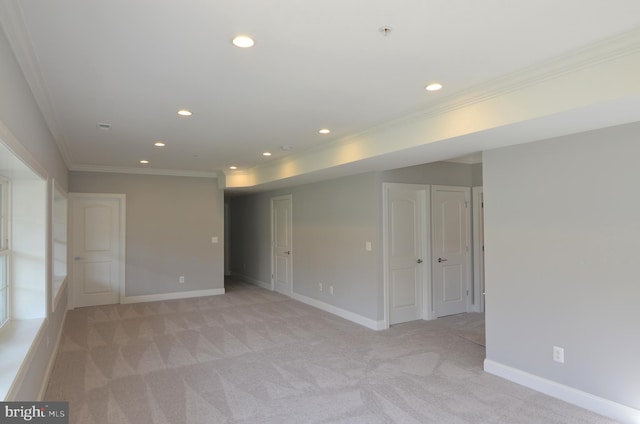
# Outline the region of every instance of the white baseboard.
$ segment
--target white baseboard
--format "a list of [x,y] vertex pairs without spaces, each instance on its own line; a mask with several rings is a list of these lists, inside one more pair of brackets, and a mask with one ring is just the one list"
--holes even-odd
[[225,294],[225,288],[219,288],[217,289],[200,290],[177,292],[160,294],[150,295],[128,296],[123,296],[120,300],[120,304],[125,304],[147,302],[170,300],[191,298],[217,295],[221,295]]
[[239,279],[243,281],[257,286],[263,288],[267,290],[272,290],[271,284],[262,281],[245,275],[233,272],[232,275],[235,278]]
[[484,370],[487,372],[569,403],[613,419],[622,423],[636,424],[640,422],[640,410],[629,407],[553,381],[502,364],[485,358],[484,365]]
[[306,304],[317,308],[363,326],[370,329],[378,331],[386,328],[384,322],[385,321],[376,321],[326,303],[306,296],[294,293],[290,296],[294,299]]
[[[358,324],[370,329],[378,331],[386,328],[384,321],[376,321],[318,300],[302,295],[293,292],[290,297],[301,302]],[[232,273],[233,277],[268,290],[273,290],[270,284],[235,272]]]

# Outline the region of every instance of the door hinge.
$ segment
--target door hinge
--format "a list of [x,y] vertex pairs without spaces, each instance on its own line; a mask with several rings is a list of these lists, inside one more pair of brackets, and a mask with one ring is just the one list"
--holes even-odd
[[469,296],[469,290],[467,290],[466,295]]
[[468,201],[463,202],[465,203],[465,208],[468,208]]

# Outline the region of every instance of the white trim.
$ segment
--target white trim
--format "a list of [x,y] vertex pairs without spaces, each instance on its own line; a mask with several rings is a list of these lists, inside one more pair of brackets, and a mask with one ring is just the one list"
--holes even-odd
[[130,174],[153,175],[170,176],[193,177],[218,179],[220,174],[216,172],[202,171],[175,170],[169,169],[147,168],[127,167],[106,166],[86,165],[74,165],[68,170],[75,172],[94,172],[109,173]]
[[483,232],[480,227],[480,218],[483,213],[483,209],[482,204],[483,200],[483,186],[472,187],[472,192],[473,240],[473,311],[478,312],[484,312],[484,298],[483,294],[484,278],[484,259],[483,244],[484,240],[482,236]]
[[488,373],[495,375],[529,388],[599,414],[606,416],[623,423],[635,424],[640,423],[640,410],[632,408],[598,396],[538,376],[485,358],[484,365],[484,370]]
[[[50,279],[48,286],[49,298],[51,299],[50,310],[51,314],[56,311],[69,276],[69,217],[70,215],[69,208],[71,204],[69,200],[69,194],[58,184],[57,179],[51,178],[51,193],[50,202],[51,202],[48,233],[50,238],[49,242],[50,250],[48,256],[50,259],[49,273]],[[65,238],[65,273],[56,293],[53,292],[54,282],[60,280],[55,274],[55,262],[56,264],[55,249],[56,239],[54,235],[56,231],[55,213],[56,203],[56,194],[61,195],[66,200],[64,221]]]
[[27,372],[30,368],[33,358],[41,343],[47,327],[47,320],[42,318],[24,320],[11,320],[7,322],[0,333],[0,353],[3,360],[3,368],[0,374],[0,399],[7,401],[15,400],[17,393],[21,387]]
[[225,295],[225,289],[222,288],[215,289],[199,290],[178,292],[148,295],[129,296],[121,297],[121,304],[125,304],[150,302],[181,299],[210,296],[221,295]]
[[271,284],[262,281],[236,272],[231,272],[232,276],[245,282],[255,285],[264,289],[272,291],[274,290]]
[[63,160],[68,169],[72,161],[70,151],[60,128],[51,96],[42,74],[40,65],[30,40],[29,34],[23,19],[19,2],[1,2],[0,7],[0,20],[17,62],[32,93],[33,97],[56,144]]
[[292,292],[291,298],[329,313],[340,317],[370,329],[378,331],[388,328],[388,325],[383,321],[376,321],[346,310],[306,296]]
[[4,145],[27,169],[34,173],[34,175],[45,181],[48,179],[48,175],[46,171],[26,148],[22,144],[18,139],[1,120],[0,122],[0,143]]
[[57,357],[57,356],[62,339],[62,335],[67,315],[67,310],[65,310],[62,318],[57,336],[56,343],[51,353],[40,390],[38,394],[37,401],[43,401],[46,391]]
[[[368,328],[376,331],[383,330],[388,328],[384,321],[375,321],[357,314],[315,299],[296,293],[292,293],[288,296],[293,299],[322,310],[329,313],[340,317]],[[274,291],[268,283],[237,273],[233,273],[233,276],[243,281],[257,286],[267,290]],[[279,293],[285,295],[287,294]]]
[[431,189],[431,185],[417,184],[393,183],[387,183],[383,182],[382,187],[383,235],[382,233],[383,259],[383,321],[380,321],[384,328],[389,328],[390,324],[389,311],[389,265],[388,232],[388,191],[394,188],[408,188],[420,191],[425,191],[425,195],[422,200],[423,216],[423,230],[420,236],[423,247],[425,269],[423,273],[423,293],[421,317],[424,320],[435,319],[432,298],[431,242],[431,201],[430,197]]

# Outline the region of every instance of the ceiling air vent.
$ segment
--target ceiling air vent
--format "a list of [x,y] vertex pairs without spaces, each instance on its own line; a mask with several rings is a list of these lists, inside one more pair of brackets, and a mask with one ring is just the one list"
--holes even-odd
[[97,123],[97,129],[104,131],[110,131],[112,127],[112,125],[107,123]]

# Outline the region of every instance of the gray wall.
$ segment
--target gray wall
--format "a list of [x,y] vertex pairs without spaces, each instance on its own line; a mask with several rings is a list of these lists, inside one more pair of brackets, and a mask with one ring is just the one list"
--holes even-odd
[[[640,198],[637,193],[640,180],[640,123],[484,152],[485,236],[487,359],[640,410],[640,339],[638,335],[640,287],[638,280],[638,255],[640,251]],[[565,348],[565,361],[563,365],[552,361],[552,345]]]
[[[197,290],[224,288],[224,233],[223,224],[224,220],[223,197],[215,179],[165,176],[80,172],[71,172],[69,181],[70,191],[80,193],[126,193],[126,296],[148,295]],[[211,244],[211,236],[218,236],[219,244]],[[185,276],[185,284],[178,284],[178,276]]]
[[[377,174],[370,173],[291,188],[290,189],[230,198],[231,270],[234,274],[267,284],[270,284],[270,198],[282,194],[292,194],[293,254],[293,286],[294,292],[358,314],[367,318],[377,320],[382,318],[379,312],[381,289],[379,270],[379,236],[378,229],[380,217],[379,204],[379,178]],[[365,241],[371,241],[374,248],[371,252],[365,250]],[[328,293],[328,285],[334,285],[334,296]],[[322,282],[326,289],[321,293],[317,285]]]
[[[293,272],[294,292],[346,310],[376,321],[383,320],[382,231],[382,182],[452,185],[470,187],[474,182],[473,170],[475,165],[439,162],[377,173],[368,173],[300,186],[290,189],[230,198],[231,268],[232,273],[252,281],[270,284],[270,198],[282,194],[293,194]],[[366,241],[372,241],[372,251],[365,251]],[[328,293],[328,285],[334,285],[334,296]],[[324,283],[325,290],[320,292],[317,283]]]
[[478,163],[471,166],[472,170],[472,186],[474,187],[478,187],[483,185],[483,167],[482,163]]
[[461,186],[470,187],[474,185],[481,185],[481,179],[478,181],[474,181],[474,174],[477,180],[478,172],[473,170],[483,166],[480,164],[476,165],[472,165],[449,162],[434,162],[415,166],[391,170],[382,172],[382,181],[392,183],[408,183],[421,184],[440,185]]
[[[67,169],[26,82],[14,57],[3,31],[0,29],[0,61],[1,65],[0,78],[0,124],[8,128],[17,139],[23,149],[28,152],[29,158],[23,157],[23,161],[33,159],[46,172],[49,179],[49,188],[51,188],[51,178],[55,178],[63,189],[67,190]],[[15,386],[15,399],[33,400],[38,398],[61,326],[66,308],[67,288],[61,293],[60,302],[53,313],[47,305],[46,319],[42,335],[36,342],[33,355],[25,368],[25,372]],[[51,205],[47,204],[47,219],[51,220]],[[51,248],[47,249],[47,261],[51,261]],[[51,304],[50,294],[47,290],[46,305]],[[47,196],[49,204],[51,196]],[[51,243],[50,236],[47,243]]]

